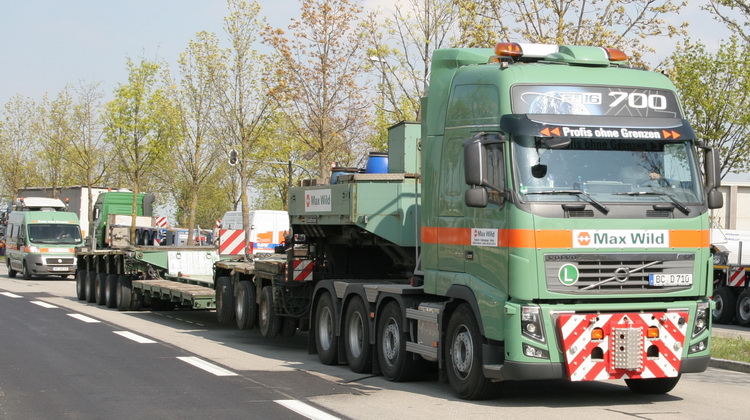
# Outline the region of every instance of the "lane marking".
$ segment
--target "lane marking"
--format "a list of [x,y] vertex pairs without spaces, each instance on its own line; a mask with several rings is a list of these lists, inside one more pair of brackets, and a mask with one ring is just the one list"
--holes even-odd
[[310,419],[317,420],[339,420],[339,418],[324,412],[303,402],[296,400],[275,400],[274,402],[285,407],[286,408]]
[[114,333],[131,340],[143,344],[156,343],[156,341],[150,339],[145,337],[143,337],[128,331],[113,331]]
[[239,376],[235,373],[218,366],[202,360],[196,357],[178,357],[178,359],[190,364],[203,370],[213,374],[217,376]]
[[10,292],[2,292],[1,294],[11,298],[22,298],[22,296],[14,294]]
[[46,302],[40,301],[31,301],[31,303],[39,306],[44,308],[55,309],[53,308],[58,308],[58,306],[53,305]]
[[100,323],[100,321],[81,314],[66,314],[69,316],[77,319],[84,322],[89,323]]

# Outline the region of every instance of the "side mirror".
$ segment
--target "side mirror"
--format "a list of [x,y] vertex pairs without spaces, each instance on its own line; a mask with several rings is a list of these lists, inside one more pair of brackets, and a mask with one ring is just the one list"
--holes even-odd
[[468,207],[482,208],[486,208],[488,204],[488,194],[487,190],[483,187],[474,187],[465,191],[465,202]]
[[723,196],[721,192],[717,189],[712,189],[714,190],[709,191],[707,195],[707,204],[709,209],[717,209],[723,207]]
[[464,167],[465,181],[467,185],[485,187],[502,192],[504,188],[504,180],[505,176],[504,161],[500,147],[497,154],[491,158],[488,150],[488,146],[502,144],[502,138],[497,134],[492,134],[480,133],[467,140],[464,144]]
[[715,209],[723,207],[723,196],[718,189],[721,185],[721,181],[719,155],[718,150],[711,148],[707,148],[704,158],[704,170],[706,178],[707,204],[709,209]]

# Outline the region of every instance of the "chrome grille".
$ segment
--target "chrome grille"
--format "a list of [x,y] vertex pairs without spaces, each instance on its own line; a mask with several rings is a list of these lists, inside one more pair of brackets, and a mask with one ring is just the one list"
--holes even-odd
[[[621,294],[651,292],[661,292],[665,293],[688,289],[692,286],[676,286],[662,287],[649,285],[649,274],[692,274],[694,270],[695,254],[671,254],[549,254],[545,255],[545,271],[548,290],[554,292],[572,294],[586,294],[609,293]],[[560,268],[566,264],[572,264],[578,269],[578,280],[572,285],[564,285],[560,279]]]

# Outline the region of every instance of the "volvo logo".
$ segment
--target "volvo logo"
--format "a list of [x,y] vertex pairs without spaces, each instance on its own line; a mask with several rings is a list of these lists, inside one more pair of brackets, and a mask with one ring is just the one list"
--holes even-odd
[[614,276],[615,280],[621,283],[622,283],[626,282],[629,278],[631,273],[629,269],[625,267],[618,267],[614,272]]

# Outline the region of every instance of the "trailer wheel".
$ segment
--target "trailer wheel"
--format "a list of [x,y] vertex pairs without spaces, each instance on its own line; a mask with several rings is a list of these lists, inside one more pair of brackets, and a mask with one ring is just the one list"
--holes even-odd
[[86,300],[86,285],[85,272],[81,270],[77,270],[75,275],[76,283],[76,293],[78,300]]
[[87,302],[92,303],[96,303],[96,292],[97,294],[96,285],[97,273],[94,271],[88,271],[86,277],[86,298]]
[[15,278],[17,274],[17,271],[11,268],[10,256],[6,254],[6,258],[8,275],[9,278]]
[[746,289],[738,296],[736,307],[736,315],[737,323],[742,326],[750,326],[750,290]]
[[237,325],[240,330],[252,329],[255,325],[257,318],[257,311],[255,285],[250,281],[241,281],[238,287],[237,294],[235,298],[235,310]]
[[725,286],[720,286],[714,290],[714,293],[712,299],[715,303],[715,308],[712,312],[712,319],[714,323],[727,324],[733,319],[736,306],[736,299],[731,289]]
[[445,350],[446,373],[450,384],[453,389],[460,398],[473,400],[490,398],[497,387],[488,379],[484,377],[482,365],[483,358],[482,351],[482,339],[477,322],[471,309],[467,304],[460,304],[451,315],[447,328],[447,334]]
[[404,323],[402,312],[398,303],[392,301],[387,304],[378,318],[377,327],[377,338],[378,358],[381,369],[385,378],[390,381],[408,381],[414,377],[417,369],[417,364],[412,355],[406,352],[407,335]]
[[132,295],[132,281],[130,277],[121,274],[118,278],[118,287],[116,288],[117,294],[117,309],[120,311],[126,311],[131,309]]
[[281,321],[280,335],[284,337],[293,337],[296,333],[299,323],[297,318],[287,317],[283,317]]
[[364,302],[361,298],[357,297],[351,301],[346,310],[344,334],[344,341],[347,360],[350,368],[353,372],[362,373],[369,373],[372,369],[372,347],[370,344],[370,330],[369,313]]
[[217,279],[215,295],[216,301],[216,308],[217,318],[219,322],[225,324],[234,320],[234,292],[231,278],[227,276],[222,276]]
[[95,288],[96,292],[95,295],[95,300],[96,304],[101,305],[106,305],[106,283],[107,273],[98,273],[96,279]]
[[259,327],[261,334],[265,337],[275,337],[279,334],[281,327],[281,318],[275,313],[273,305],[273,291],[271,286],[264,286],[261,292],[259,307]]
[[116,290],[118,283],[118,276],[115,274],[110,274],[106,276],[105,287],[105,295],[104,302],[107,308],[115,308],[117,305],[117,295]]
[[339,341],[335,331],[335,309],[330,294],[326,292],[321,295],[317,302],[315,314],[315,326],[314,324],[316,349],[321,363],[328,365],[333,365],[338,364],[338,347]]
[[676,377],[662,378],[636,379],[625,379],[626,384],[631,391],[638,394],[664,394],[669,392],[676,386],[680,378],[680,374]]

